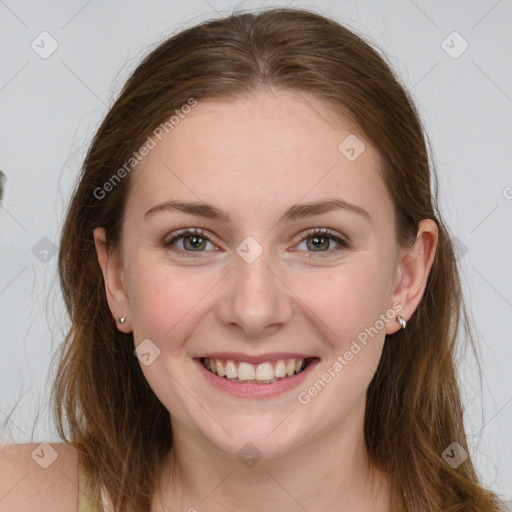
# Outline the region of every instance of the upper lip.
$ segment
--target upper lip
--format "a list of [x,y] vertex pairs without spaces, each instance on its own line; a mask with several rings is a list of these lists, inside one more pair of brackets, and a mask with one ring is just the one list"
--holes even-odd
[[306,359],[316,357],[309,354],[305,354],[286,352],[276,352],[257,355],[253,355],[237,352],[213,352],[203,354],[197,358],[219,359],[224,360],[241,361],[253,364],[258,364],[266,362],[271,362],[284,359]]

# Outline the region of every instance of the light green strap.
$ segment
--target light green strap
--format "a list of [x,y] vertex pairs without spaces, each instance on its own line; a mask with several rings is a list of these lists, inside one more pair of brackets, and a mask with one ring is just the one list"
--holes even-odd
[[83,470],[79,464],[78,471],[79,492],[78,503],[78,512],[104,512],[94,505],[94,494],[91,483]]

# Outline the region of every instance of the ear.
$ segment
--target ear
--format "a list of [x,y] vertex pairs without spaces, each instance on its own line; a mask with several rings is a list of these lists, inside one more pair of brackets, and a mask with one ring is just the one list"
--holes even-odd
[[[399,259],[393,293],[391,299],[391,303],[396,305],[393,309],[403,316],[406,321],[412,316],[422,298],[430,271],[435,257],[438,239],[438,228],[436,222],[430,219],[424,219],[419,222],[416,239],[412,247],[400,249]],[[386,334],[392,334],[400,329],[398,322],[388,322],[386,326]],[[403,307],[399,312],[396,306],[397,302]]]
[[[112,250],[107,243],[106,232],[105,228],[100,227],[93,230],[93,235],[98,259],[103,275],[105,285],[106,295],[110,310],[116,321],[117,328],[121,331],[127,333],[132,331],[128,294],[126,293],[122,263],[117,252]],[[118,321],[121,317],[125,317],[126,321],[122,324]]]

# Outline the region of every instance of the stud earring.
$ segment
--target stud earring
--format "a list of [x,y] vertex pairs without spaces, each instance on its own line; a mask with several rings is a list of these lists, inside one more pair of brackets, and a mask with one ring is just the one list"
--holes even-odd
[[126,317],[122,316],[124,317],[120,317],[119,320],[119,322],[122,326],[125,322],[126,320]]
[[397,315],[397,321],[399,322],[402,329],[405,329],[407,324],[406,320],[404,319],[402,315]]

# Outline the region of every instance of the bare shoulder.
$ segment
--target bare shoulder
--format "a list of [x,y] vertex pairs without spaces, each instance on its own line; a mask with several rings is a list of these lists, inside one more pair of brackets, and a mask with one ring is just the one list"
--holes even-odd
[[78,458],[76,450],[72,447],[63,443],[28,443],[0,445],[0,512],[31,512],[35,510],[42,512],[68,512],[77,510],[78,500],[78,473],[77,468]]

